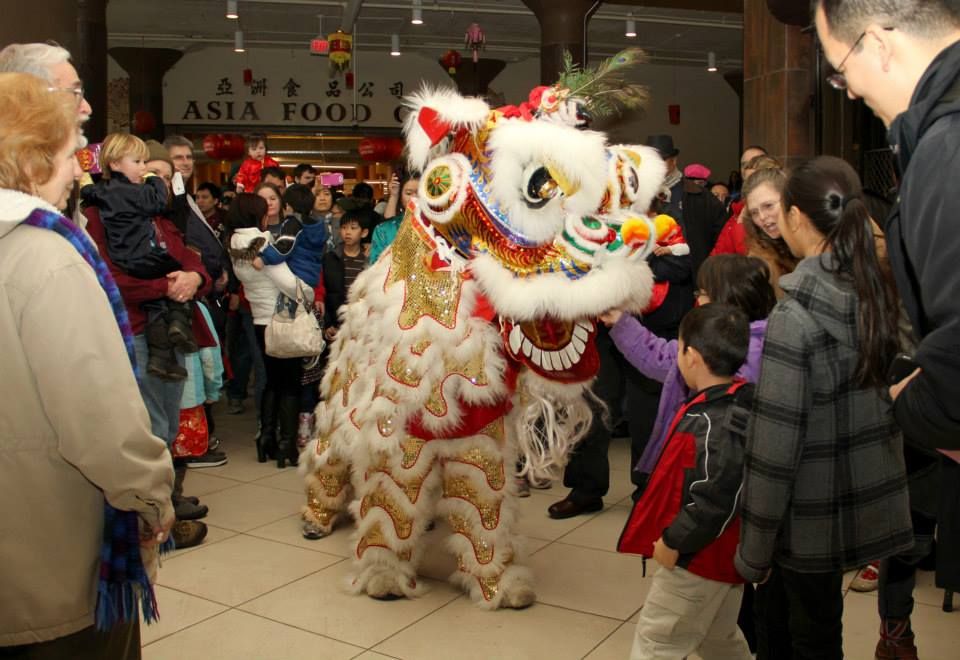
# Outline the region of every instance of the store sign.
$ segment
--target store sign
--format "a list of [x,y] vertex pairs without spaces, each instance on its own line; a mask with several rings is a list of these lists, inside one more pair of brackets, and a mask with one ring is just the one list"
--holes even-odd
[[[207,49],[184,57],[166,76],[164,95],[164,121],[169,124],[263,125],[267,126],[328,127],[332,126],[399,127],[403,120],[403,97],[419,88],[422,83],[450,85],[449,79],[437,62],[411,54],[404,56],[403,66],[389,55],[361,54],[354,89],[347,89],[344,78],[330,75],[328,63],[303,53],[295,54],[268,50],[248,53],[249,57],[241,59],[233,53]],[[243,82],[243,69],[252,69],[249,85]]]

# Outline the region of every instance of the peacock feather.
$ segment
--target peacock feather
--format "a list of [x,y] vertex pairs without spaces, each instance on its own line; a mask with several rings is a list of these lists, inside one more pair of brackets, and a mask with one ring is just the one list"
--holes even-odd
[[645,105],[649,98],[647,86],[626,81],[625,74],[629,68],[646,61],[644,50],[637,48],[628,48],[605,60],[595,69],[584,69],[574,61],[570,52],[565,50],[563,59],[564,69],[560,76],[557,86],[569,90],[569,96],[581,99],[595,118],[605,117],[615,114],[622,115],[624,111],[640,109]]

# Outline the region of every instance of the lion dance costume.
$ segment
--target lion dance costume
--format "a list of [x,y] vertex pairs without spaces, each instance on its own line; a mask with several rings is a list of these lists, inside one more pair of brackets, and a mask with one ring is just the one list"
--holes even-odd
[[424,550],[423,535],[435,517],[444,516],[451,531],[447,545],[459,561],[452,581],[462,586],[482,608],[525,607],[535,600],[531,572],[517,563],[515,475],[518,456],[524,473],[547,474],[564,464],[569,451],[590,425],[591,412],[584,396],[598,367],[594,317],[613,307],[643,310],[651,295],[652,277],[645,258],[657,240],[657,227],[643,212],[663,180],[665,167],[655,152],[645,147],[607,146],[603,134],[583,129],[591,104],[567,85],[536,89],[522,106],[496,109],[448,90],[426,90],[407,99],[410,112],[404,127],[411,169],[422,171],[418,199],[408,207],[393,246],[352,285],[322,383],[315,437],[300,460],[308,492],[303,518],[328,534],[349,506],[356,521],[354,591],[379,598],[414,596],[420,591],[416,569]]

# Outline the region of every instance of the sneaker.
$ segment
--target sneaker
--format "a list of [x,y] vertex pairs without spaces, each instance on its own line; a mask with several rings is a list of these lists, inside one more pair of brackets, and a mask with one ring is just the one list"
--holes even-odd
[[179,521],[188,520],[197,520],[205,517],[208,513],[208,506],[201,504],[192,502],[184,498],[178,498],[173,501],[176,519]]
[[210,435],[208,439],[208,453],[224,453],[218,451],[219,447],[221,443],[219,438],[214,435]]
[[226,412],[231,415],[241,414],[245,412],[245,408],[243,404],[242,400],[234,399],[229,399]]
[[523,498],[530,497],[530,485],[525,477],[516,477],[515,480],[517,497]]
[[210,468],[225,465],[228,461],[227,457],[225,453],[212,451],[208,450],[204,455],[196,457],[189,457],[184,459],[185,463],[188,468]]
[[208,529],[205,523],[193,521],[178,521],[172,526],[171,535],[174,540],[176,549],[183,549],[195,546],[201,543],[207,534]]
[[871,592],[877,590],[878,586],[879,572],[879,561],[874,561],[859,570],[850,585],[850,589],[857,592]]

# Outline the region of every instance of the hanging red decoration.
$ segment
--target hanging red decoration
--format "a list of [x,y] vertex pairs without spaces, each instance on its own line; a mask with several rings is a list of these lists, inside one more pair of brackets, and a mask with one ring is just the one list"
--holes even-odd
[[354,84],[355,80],[353,71],[347,71],[345,75],[345,85],[348,90],[352,90],[354,88]]
[[151,112],[144,110],[139,110],[133,114],[133,132],[139,135],[148,134],[154,131],[156,127],[156,120]]
[[676,125],[680,124],[680,105],[676,104],[672,104],[668,106],[669,121],[671,125]]
[[471,49],[473,62],[476,64],[479,58],[479,52],[485,47],[485,33],[478,23],[472,23],[468,28],[465,37],[465,46]]
[[232,134],[211,134],[204,137],[202,145],[205,154],[210,158],[214,160],[237,160],[243,156],[245,148],[245,142],[243,136]]
[[204,137],[202,144],[204,152],[209,158],[216,160],[220,160],[220,153],[223,147],[223,136],[219,134],[211,134]]
[[242,74],[243,84],[248,86],[252,84],[253,76],[252,69],[248,68],[244,68]]
[[334,75],[346,71],[349,67],[351,59],[352,49],[352,35],[346,34],[341,29],[329,36],[329,40],[331,71]]
[[376,137],[378,138],[366,138],[360,141],[358,147],[359,155],[363,160],[373,162],[386,162],[396,160],[401,156],[404,145],[403,139],[395,138]]
[[450,49],[439,60],[441,64],[451,76],[455,76],[460,65],[461,65],[462,59],[460,53],[456,50]]

